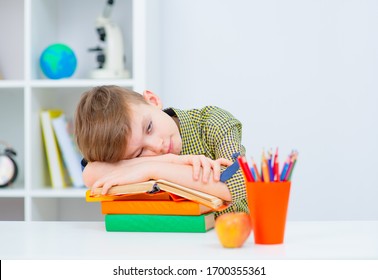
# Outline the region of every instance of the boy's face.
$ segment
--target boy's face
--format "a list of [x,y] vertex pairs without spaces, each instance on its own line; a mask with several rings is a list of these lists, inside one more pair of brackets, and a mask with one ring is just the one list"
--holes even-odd
[[161,104],[156,95],[151,96],[154,99],[148,99],[152,93],[148,92],[147,97],[144,93],[145,98],[149,104],[131,104],[132,111],[131,134],[128,140],[128,144],[125,153],[125,159],[129,159],[139,157],[161,155],[169,153],[176,154],[180,154],[182,147],[182,142],[178,127],[173,119],[167,114],[161,110]]

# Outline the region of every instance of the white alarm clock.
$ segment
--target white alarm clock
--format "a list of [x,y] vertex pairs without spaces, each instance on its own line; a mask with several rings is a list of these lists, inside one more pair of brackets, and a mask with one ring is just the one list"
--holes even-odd
[[0,141],[0,147],[2,144],[6,148],[2,151],[0,148],[0,187],[5,187],[13,183],[17,177],[18,171],[17,165],[13,157],[16,156],[16,152],[6,143],[2,141]]

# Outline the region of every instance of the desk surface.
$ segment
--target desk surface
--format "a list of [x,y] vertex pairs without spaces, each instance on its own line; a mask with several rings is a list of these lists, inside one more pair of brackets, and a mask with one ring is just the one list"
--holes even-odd
[[378,259],[378,221],[340,221],[336,222],[288,222],[286,228],[285,243],[280,245],[255,245],[253,241],[253,233],[241,249],[225,249],[221,247],[214,230],[204,233],[147,233],[105,232],[104,222],[0,222],[0,259],[135,259],[267,259]]

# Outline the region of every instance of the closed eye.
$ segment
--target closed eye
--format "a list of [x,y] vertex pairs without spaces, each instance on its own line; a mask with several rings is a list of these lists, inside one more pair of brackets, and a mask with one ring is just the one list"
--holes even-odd
[[[152,126],[152,122],[151,120],[148,124],[146,131],[147,134],[150,134],[152,132],[153,124]],[[139,153],[138,153],[136,157],[140,157],[142,154],[144,149],[142,148]]]
[[150,121],[147,127],[147,132],[148,134],[151,133],[153,125],[152,127],[152,121]]

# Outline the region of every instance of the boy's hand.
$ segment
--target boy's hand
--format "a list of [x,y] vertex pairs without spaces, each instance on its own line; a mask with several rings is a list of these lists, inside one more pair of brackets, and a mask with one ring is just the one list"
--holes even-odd
[[232,164],[232,161],[228,160],[224,158],[220,158],[216,160],[213,160],[203,155],[181,155],[176,157],[172,162],[175,163],[191,165],[193,166],[193,179],[197,181],[200,178],[202,170],[202,181],[207,184],[212,171],[213,173],[213,178],[216,183],[220,180],[220,176],[221,166],[228,166]]
[[202,171],[202,182],[207,183],[212,171],[214,181],[217,182],[220,180],[220,172],[221,166],[230,166],[233,162],[224,158],[220,158],[216,160],[213,160],[203,155],[183,155],[167,154],[162,155],[146,157],[142,157],[128,160],[128,161],[133,163],[138,162],[155,161],[168,162],[178,164],[191,165],[193,168],[193,178],[196,182],[200,177]]
[[133,183],[144,182],[150,180],[151,178],[150,174],[151,168],[149,168],[149,164],[144,163],[140,163],[132,165],[125,161],[122,163],[118,164],[117,168],[115,168],[110,172],[95,181],[91,188],[93,194],[94,189],[102,187],[102,195],[105,195],[111,187],[118,185],[132,184]]

